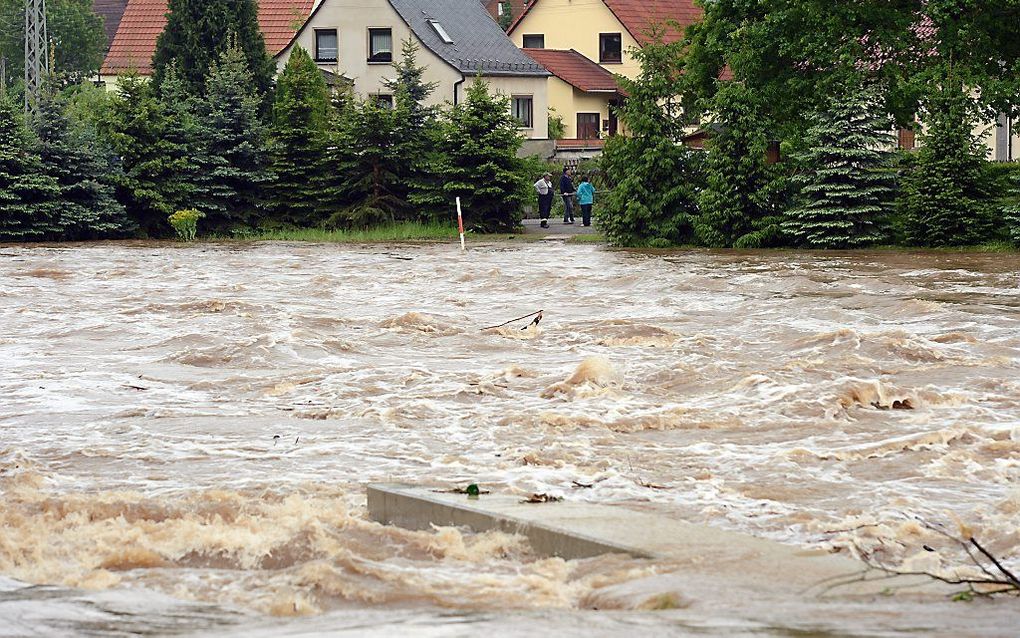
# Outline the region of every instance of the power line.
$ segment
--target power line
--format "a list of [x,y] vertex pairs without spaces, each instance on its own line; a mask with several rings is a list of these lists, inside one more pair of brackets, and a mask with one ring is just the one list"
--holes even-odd
[[27,112],[32,112],[37,108],[43,83],[48,75],[49,63],[45,0],[26,0],[25,23],[25,107]]

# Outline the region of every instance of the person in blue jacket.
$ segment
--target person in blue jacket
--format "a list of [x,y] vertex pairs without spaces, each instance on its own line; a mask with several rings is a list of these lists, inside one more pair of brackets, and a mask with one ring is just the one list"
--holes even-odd
[[587,176],[582,176],[580,183],[577,188],[577,197],[582,213],[583,226],[587,227],[591,225],[591,219],[594,200],[596,190],[589,180]]
[[575,190],[570,173],[570,168],[565,165],[560,181],[560,191],[564,204],[564,215],[563,224],[574,224],[573,209],[573,198],[575,194]]

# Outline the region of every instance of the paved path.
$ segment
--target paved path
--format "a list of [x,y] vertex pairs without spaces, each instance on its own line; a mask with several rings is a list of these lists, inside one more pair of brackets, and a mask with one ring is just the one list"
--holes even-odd
[[525,229],[525,234],[534,235],[557,236],[569,236],[593,234],[596,232],[594,226],[588,227],[583,227],[579,217],[576,223],[572,225],[566,225],[559,219],[550,219],[548,228],[543,229],[540,225],[540,220],[536,219],[525,219],[522,223]]

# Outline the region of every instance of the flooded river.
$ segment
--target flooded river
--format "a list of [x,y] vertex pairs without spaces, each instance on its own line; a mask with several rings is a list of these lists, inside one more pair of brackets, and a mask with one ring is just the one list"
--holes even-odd
[[[641,508],[793,544],[867,554],[887,564],[937,571],[963,563],[951,545],[917,521],[968,529],[1015,567],[1020,558],[1020,255],[938,253],[633,253],[545,242],[473,247],[465,256],[448,246],[353,247],[280,243],[218,245],[122,244],[58,247],[0,247],[0,614],[0,636],[239,631],[239,635],[319,635],[339,630],[376,635],[526,635],[528,627],[562,635],[658,634],[787,635],[780,619],[763,625],[692,604],[686,610],[628,613],[654,605],[655,590],[635,594],[628,584],[669,571],[670,565],[615,557],[573,562],[535,557],[521,537],[441,529],[415,533],[371,523],[364,514],[364,484],[377,481],[423,482],[448,488],[477,482],[490,489]],[[938,604],[919,613],[906,602],[839,608],[839,625],[891,632],[870,611],[936,619],[959,635],[995,635],[1004,618],[1020,623],[1016,601]],[[541,308],[546,316],[538,328],[482,329]],[[788,614],[790,631],[811,629],[810,612]]]

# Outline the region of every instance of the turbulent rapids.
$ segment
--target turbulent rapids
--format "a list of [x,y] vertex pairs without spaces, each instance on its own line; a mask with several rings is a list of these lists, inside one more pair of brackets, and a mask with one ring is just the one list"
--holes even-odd
[[[409,481],[451,487],[477,481],[490,489],[627,505],[804,546],[877,554],[884,561],[937,571],[961,560],[916,520],[969,528],[1006,561],[1020,561],[1020,258],[1014,255],[867,253],[722,253],[646,254],[550,244],[477,247],[464,256],[444,246],[381,248],[269,243],[254,245],[115,244],[60,248],[0,246],[0,575],[16,582],[107,592],[145,591],[260,616],[315,615],[345,609],[425,607],[516,610],[650,607],[653,596],[615,595],[631,581],[670,569],[668,565],[618,558],[566,561],[536,557],[521,537],[443,529],[414,533],[378,525],[365,518],[363,485],[375,481]],[[543,308],[541,327],[480,329]],[[916,555],[922,542],[938,551]]]

